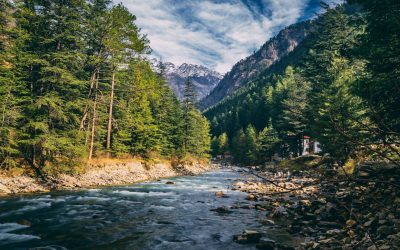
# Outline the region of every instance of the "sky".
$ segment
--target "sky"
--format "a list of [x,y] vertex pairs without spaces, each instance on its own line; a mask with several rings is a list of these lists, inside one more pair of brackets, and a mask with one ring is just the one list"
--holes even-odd
[[[136,24],[142,29],[142,33],[147,35],[153,52],[151,56],[178,65],[184,62],[206,66],[223,74],[229,71],[234,64],[257,50],[269,39],[278,33],[284,27],[303,20],[312,18],[320,11],[319,0],[122,0],[123,4],[137,17]],[[329,0],[324,2],[335,4],[341,0]]]

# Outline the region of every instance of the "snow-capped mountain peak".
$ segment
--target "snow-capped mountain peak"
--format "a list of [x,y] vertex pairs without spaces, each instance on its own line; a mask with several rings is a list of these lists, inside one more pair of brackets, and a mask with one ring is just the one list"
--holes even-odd
[[187,78],[190,78],[194,85],[197,93],[197,96],[199,100],[206,96],[219,82],[223,76],[219,73],[204,66],[184,63],[178,66],[170,62],[161,62],[156,59],[151,59],[150,62],[153,68],[158,73],[162,67],[164,72],[165,77],[169,84],[169,85],[179,98],[182,98],[183,94],[184,84]]

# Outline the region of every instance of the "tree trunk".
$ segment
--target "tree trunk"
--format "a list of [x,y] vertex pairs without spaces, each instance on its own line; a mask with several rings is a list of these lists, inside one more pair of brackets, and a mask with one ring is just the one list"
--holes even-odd
[[[85,137],[85,148],[87,147],[89,143],[90,133],[90,127],[91,123],[89,122],[88,121],[85,133],[86,134]],[[92,118],[90,117],[87,119],[89,120]],[[89,116],[89,111],[88,114]]]
[[11,94],[11,88],[10,88],[6,97],[5,100],[2,112],[2,118],[1,127],[3,127],[5,123],[6,119],[6,115],[8,100],[10,98]]
[[115,80],[115,68],[112,73],[112,77],[111,92],[110,97],[109,114],[108,123],[107,138],[106,147],[107,155],[108,159],[110,157],[111,141],[112,120],[113,116],[113,106],[114,98]]
[[[88,119],[89,108],[88,103],[85,107],[83,114],[83,116],[80,123],[80,131],[83,131],[84,129],[85,124],[87,117]],[[94,86],[96,75],[96,70],[92,75],[90,81],[90,87],[88,96],[88,100],[91,97]]]
[[96,82],[94,92],[94,97],[93,112],[92,123],[91,138],[89,154],[89,160],[91,160],[93,155],[94,144],[95,134],[96,117],[97,99],[98,94],[99,76],[99,72],[97,69],[95,81]]

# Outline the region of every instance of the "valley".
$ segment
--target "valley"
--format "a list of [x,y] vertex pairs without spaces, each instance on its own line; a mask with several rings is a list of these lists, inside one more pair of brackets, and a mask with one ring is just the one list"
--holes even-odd
[[38,0],[0,0],[0,249],[244,249],[287,250],[296,249],[400,250],[400,5],[395,1],[354,0],[318,2],[302,0],[251,1],[241,0],[206,1],[138,0],[80,0],[68,1]]

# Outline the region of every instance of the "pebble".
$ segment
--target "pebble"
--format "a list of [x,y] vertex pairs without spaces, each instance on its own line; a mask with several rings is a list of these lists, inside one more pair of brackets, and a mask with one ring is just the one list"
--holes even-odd
[[248,195],[245,199],[249,201],[257,201],[258,200],[256,196],[252,194]]

